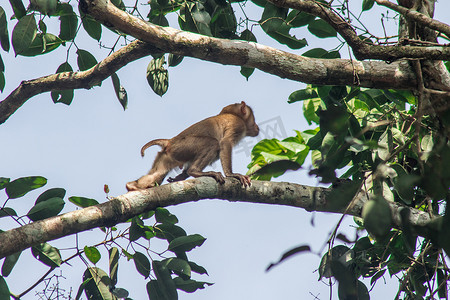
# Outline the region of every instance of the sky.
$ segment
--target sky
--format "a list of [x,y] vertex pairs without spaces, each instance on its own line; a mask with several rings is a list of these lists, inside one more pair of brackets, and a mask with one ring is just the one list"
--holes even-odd
[[[289,93],[305,87],[302,83],[282,79],[256,70],[248,81],[239,74],[239,67],[227,66],[187,58],[177,67],[169,69],[169,90],[162,98],[154,94],[148,85],[145,76],[146,68],[151,58],[147,57],[130,64],[117,73],[128,93],[128,109],[124,111],[117,100],[110,79],[104,81],[101,87],[75,91],[75,98],[70,106],[53,103],[49,92],[30,99],[0,127],[1,176],[15,178],[40,174],[49,180],[46,186],[10,203],[21,214],[26,214],[40,193],[51,187],[64,187],[68,196],[84,196],[106,202],[103,186],[108,183],[111,196],[125,194],[125,182],[136,179],[148,171],[158,150],[156,146],[147,150],[145,158],[141,158],[139,152],[142,145],[155,138],[170,138],[197,121],[216,114],[226,105],[244,100],[253,108],[262,133],[256,138],[246,138],[245,142],[252,145],[262,138],[283,138],[295,134],[294,130],[312,129],[303,118],[301,103],[287,104]],[[325,244],[340,216],[336,214],[307,212],[301,209],[284,206],[231,203],[221,200],[204,200],[167,208],[180,219],[179,225],[190,234],[198,233],[207,238],[205,244],[189,253],[190,259],[208,270],[209,276],[192,276],[196,280],[213,282],[214,285],[190,294],[179,291],[179,299],[262,299],[329,299],[329,287],[318,280],[317,270]],[[59,65],[65,61],[66,49],[62,47],[48,55],[33,58],[15,57],[12,50],[8,54],[1,52],[6,68],[6,87],[0,98],[6,97],[21,81],[54,73]],[[31,257],[30,251],[26,250],[7,281],[12,292],[19,293],[36,281],[48,269]],[[119,286],[131,292],[130,297],[134,299],[147,299],[144,279],[135,271],[133,262],[122,259],[119,266]],[[76,294],[85,266],[78,259],[71,267],[64,267],[60,284],[66,289],[73,288],[72,297]],[[265,273],[265,268],[272,262],[277,261],[285,250],[304,244],[310,245],[314,253],[300,254]],[[373,299],[384,297],[394,298],[397,286],[396,279],[387,277],[385,282],[381,278],[371,294]],[[318,179],[308,176],[308,168],[279,177],[275,180],[315,186],[319,184]],[[251,157],[244,146],[238,145],[233,154],[233,167],[235,172],[245,173]],[[98,228],[78,235],[78,245],[82,247],[100,242],[105,237]],[[99,60],[107,54],[95,41],[82,35],[76,43],[81,48],[91,50]],[[335,41],[313,39],[303,31],[299,31],[298,38],[304,34],[311,46],[292,53],[301,53],[315,47],[333,49]],[[442,17],[450,7],[449,3],[441,0],[437,5],[437,18],[449,24],[450,16]],[[60,248],[74,247],[76,240],[75,235],[49,243]],[[350,237],[354,235],[352,218],[347,216],[340,229]],[[249,16],[258,21],[262,10],[258,8],[251,8]],[[97,265],[107,271],[107,252],[102,250],[103,259]],[[379,18],[370,15],[368,26],[380,27]],[[260,38],[261,43],[287,50],[267,38]],[[63,213],[77,209],[72,204],[66,203]],[[5,229],[12,225],[0,218],[0,228]],[[76,68],[76,56],[72,53],[68,60]],[[5,3],[3,7],[10,18],[12,9]],[[22,299],[37,299],[36,295],[32,292]],[[0,205],[6,198],[5,194],[0,192]],[[220,165],[216,163],[214,169],[221,171]],[[337,298],[336,286],[332,298]],[[63,257],[70,252],[62,250]]]

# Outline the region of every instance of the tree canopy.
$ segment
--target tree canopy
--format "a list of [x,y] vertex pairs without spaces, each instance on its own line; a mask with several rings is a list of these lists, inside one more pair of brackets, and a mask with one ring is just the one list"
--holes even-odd
[[[10,0],[10,7],[0,7],[0,89],[3,93],[13,71],[4,67],[4,53],[13,51],[16,58],[56,57],[58,51],[65,53],[65,61],[55,62],[55,74],[40,74],[35,78],[26,78],[0,102],[0,124],[11,121],[37,95],[48,92],[53,102],[70,106],[81,89],[93,89],[111,78],[118,105],[127,110],[128,94],[118,75],[119,71],[129,72],[126,64],[148,57],[146,80],[155,94],[161,96],[167,93],[171,71],[184,66],[185,57],[226,65],[240,66],[240,75],[251,81],[255,70],[306,84],[302,89],[290,91],[289,104],[302,103],[304,119],[311,127],[287,138],[263,138],[252,148],[248,171],[254,181],[246,189],[230,178],[222,185],[209,178],[197,178],[113,197],[109,195],[109,185],[103,186],[107,201],[100,204],[96,197],[66,196],[67,187],[42,189],[47,183],[45,176],[0,177],[0,187],[4,192],[1,202],[0,217],[8,221],[0,234],[0,257],[4,258],[0,278],[0,299],[22,298],[65,266],[79,260],[87,267],[69,297],[95,299],[133,298],[133,292],[124,288],[117,275],[120,261],[133,261],[137,272],[128,276],[143,276],[149,299],[178,299],[180,291],[192,293],[214,284],[204,279],[207,267],[190,260],[192,250],[203,245],[205,236],[189,233],[178,224],[178,218],[163,207],[207,199],[216,199],[304,208],[308,211],[332,212],[343,216],[327,238],[326,249],[319,250],[297,240],[298,246],[281,253],[281,259],[267,266],[267,272],[293,255],[319,252],[323,259],[317,267],[319,280],[338,289],[329,291],[342,299],[369,299],[372,287],[381,279],[399,281],[398,290],[391,296],[396,299],[448,298],[449,271],[448,266],[450,215],[446,208],[449,197],[450,169],[450,63],[450,25],[433,17],[440,4],[432,0],[365,0],[356,5],[350,1],[278,0],[228,1],[218,0],[152,0],[148,1],[100,0],[61,1],[57,0]],[[49,268],[38,281],[23,291],[15,291],[8,279],[22,252],[29,247],[34,257]],[[71,255],[52,245],[50,241],[99,227],[103,234],[99,243],[73,246]],[[315,187],[272,180],[305,168],[326,187]],[[15,199],[26,198],[37,188],[41,193],[24,214],[16,208]],[[354,230],[343,233],[339,225],[346,214],[354,217]],[[381,12],[380,23],[375,31],[365,16]],[[330,41],[331,47],[314,47],[316,40]],[[74,205],[67,213],[60,215],[68,201]],[[103,270],[97,263],[104,259],[110,269]],[[46,287],[41,294],[48,296],[51,290]],[[108,257],[101,257],[106,248]]]

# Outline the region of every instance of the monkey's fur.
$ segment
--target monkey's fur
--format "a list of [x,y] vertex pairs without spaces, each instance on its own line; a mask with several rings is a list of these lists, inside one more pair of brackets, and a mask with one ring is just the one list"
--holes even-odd
[[219,183],[224,183],[224,176],[219,172],[210,171],[208,172],[202,172],[205,167],[220,158],[223,170],[226,177],[233,177],[239,179],[242,185],[247,186],[251,184],[248,176],[232,172],[231,154],[233,146],[246,136],[257,136],[259,133],[259,128],[255,121],[254,115],[252,109],[243,101],[240,103],[232,104],[224,107],[218,115],[205,119],[189,127],[176,136],[171,139],[159,139],[153,140],[144,145],[141,150],[141,155],[144,156],[144,152],[149,146],[158,145],[163,149],[157,155],[151,169],[148,174],[143,176],[136,181],[128,182],[126,185],[127,190],[131,191],[149,188],[161,184],[168,172],[176,167],[183,167],[183,172],[174,178],[168,178],[169,182],[184,180],[190,176],[194,177],[207,176],[213,177]]

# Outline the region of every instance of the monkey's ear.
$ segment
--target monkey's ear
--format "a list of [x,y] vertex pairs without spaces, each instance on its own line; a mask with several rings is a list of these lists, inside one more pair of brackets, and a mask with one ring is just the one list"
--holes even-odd
[[241,112],[244,116],[247,114],[246,106],[246,103],[243,101],[241,101],[241,106],[240,104]]

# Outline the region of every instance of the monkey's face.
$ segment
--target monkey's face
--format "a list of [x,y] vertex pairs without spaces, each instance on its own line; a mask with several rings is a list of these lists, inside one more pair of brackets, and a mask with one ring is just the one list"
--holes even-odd
[[246,125],[247,132],[246,133],[247,136],[255,137],[256,136],[259,134],[259,126],[256,124],[254,114],[252,110],[249,106],[245,106],[245,112],[243,115]]
[[252,113],[251,116],[247,122],[247,136],[255,137],[256,136],[259,134],[259,127],[256,123],[254,119],[254,117]]

